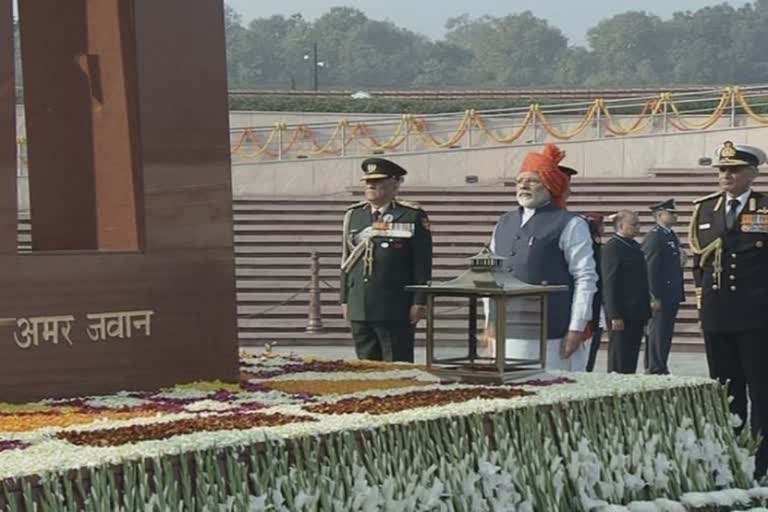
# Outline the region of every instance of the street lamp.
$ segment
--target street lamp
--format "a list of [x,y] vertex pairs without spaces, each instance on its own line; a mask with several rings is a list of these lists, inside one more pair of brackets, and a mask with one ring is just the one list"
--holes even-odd
[[318,61],[318,43],[314,41],[311,55],[306,53],[303,57],[305,61],[312,60],[313,76],[313,90],[318,92],[318,68],[326,67],[326,62],[322,61]]

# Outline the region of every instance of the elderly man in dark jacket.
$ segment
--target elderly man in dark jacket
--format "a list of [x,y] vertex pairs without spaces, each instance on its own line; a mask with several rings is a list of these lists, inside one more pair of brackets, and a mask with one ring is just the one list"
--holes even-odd
[[610,336],[608,360],[608,372],[636,373],[639,353],[645,326],[651,315],[649,286],[645,258],[639,243],[633,239],[639,234],[639,219],[637,213],[627,210],[620,210],[614,218],[616,232],[603,248],[601,266],[603,300]]

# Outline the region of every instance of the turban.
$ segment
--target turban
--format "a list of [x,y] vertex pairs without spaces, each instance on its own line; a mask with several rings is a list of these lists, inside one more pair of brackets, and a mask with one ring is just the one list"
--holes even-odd
[[568,177],[558,169],[558,164],[562,161],[566,153],[553,144],[546,144],[540,153],[532,152],[528,153],[522,163],[519,173],[528,172],[533,172],[538,174],[545,188],[549,191],[552,198],[552,203],[561,208],[565,207],[565,194],[568,189]]

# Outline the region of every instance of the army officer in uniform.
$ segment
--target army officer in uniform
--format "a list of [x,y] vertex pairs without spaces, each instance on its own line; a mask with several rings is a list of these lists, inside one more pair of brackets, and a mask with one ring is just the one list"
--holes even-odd
[[755,477],[764,477],[768,466],[768,361],[768,196],[753,190],[752,184],[758,174],[758,167],[766,162],[766,154],[758,148],[733,144],[728,140],[716,152],[716,160],[713,166],[718,168],[720,191],[696,200],[689,231],[691,245],[694,254],[693,272],[710,376],[728,384],[729,392],[733,397],[730,408],[745,421],[747,417],[747,389],[751,403],[751,427],[753,432],[762,434],[763,439],[757,453]]
[[672,342],[674,327],[680,304],[684,299],[683,269],[684,257],[679,240],[672,228],[677,219],[674,199],[670,199],[650,207],[657,225],[652,228],[643,240],[642,247],[647,264],[652,313],[649,325],[645,356],[645,371],[650,374],[669,374],[668,360]]
[[425,297],[421,294],[405,291],[405,286],[426,284],[431,280],[432,258],[432,243],[429,220],[426,214],[418,205],[397,199],[396,195],[407,171],[394,162],[380,158],[367,158],[362,164],[366,199],[349,207],[344,215],[341,284],[341,302],[344,318],[350,322],[357,355],[361,359],[414,362],[414,337],[416,324],[425,316]]

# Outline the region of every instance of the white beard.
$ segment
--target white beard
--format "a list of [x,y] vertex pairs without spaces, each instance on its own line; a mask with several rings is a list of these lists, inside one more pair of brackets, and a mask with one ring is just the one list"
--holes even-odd
[[535,192],[525,191],[517,191],[517,200],[519,204],[525,208],[531,209],[535,209],[548,203],[551,199],[551,195],[547,189],[543,188]]

